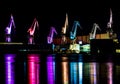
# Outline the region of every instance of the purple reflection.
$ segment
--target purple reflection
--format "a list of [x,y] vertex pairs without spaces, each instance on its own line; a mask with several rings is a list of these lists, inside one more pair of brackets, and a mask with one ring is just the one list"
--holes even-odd
[[15,60],[15,56],[17,55],[13,54],[5,54],[5,84],[15,84],[15,72],[14,68],[15,66],[14,64]]
[[54,56],[53,55],[49,55],[48,57],[47,55],[47,76],[48,84],[55,84],[55,67]]

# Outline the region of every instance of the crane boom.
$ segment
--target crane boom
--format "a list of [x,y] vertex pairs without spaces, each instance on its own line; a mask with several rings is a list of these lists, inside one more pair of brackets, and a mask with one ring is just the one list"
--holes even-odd
[[36,26],[38,29],[39,27],[39,26],[38,22],[36,18],[34,18],[34,20],[31,26],[28,30],[27,33],[28,31],[30,35],[33,36],[35,31]]
[[47,43],[49,44],[53,43],[53,39],[54,33],[57,34],[57,32],[55,28],[56,27],[51,27],[49,34],[47,38]]
[[73,25],[72,30],[70,33],[70,39],[72,40],[72,44],[70,44],[68,51],[70,51],[72,53],[79,53],[80,51],[80,45],[76,43],[76,35],[78,26],[81,28],[79,21],[74,21]]
[[11,33],[12,25],[15,29],[16,28],[13,16],[11,13],[10,21],[8,25],[5,30],[5,33],[10,35]]
[[11,21],[13,25],[14,28],[16,28],[13,16],[11,13]]
[[28,44],[35,44],[34,39],[34,35],[36,27],[39,28],[39,26],[38,22],[36,18],[34,18],[34,20],[31,26],[28,30],[27,32],[29,33],[29,37]]
[[68,27],[68,14],[66,12],[66,17],[64,27],[62,27],[62,32],[61,30],[62,34],[66,34],[66,31]]
[[90,39],[95,39],[97,29],[101,30],[98,24],[96,22],[95,24],[94,22],[93,27],[90,34]]
[[15,30],[15,28],[16,28],[13,16],[11,13],[10,21],[8,25],[5,29],[5,36],[6,34],[5,41],[7,42],[11,42],[11,36],[13,26]]
[[107,24],[107,28],[111,28],[113,23],[112,12],[111,7],[110,10],[110,18],[108,23]]
[[112,13],[111,7],[110,9],[110,19],[108,23],[107,24],[107,33],[109,34],[109,38],[112,38],[113,36],[113,31],[112,26],[113,22]]
[[72,30],[70,33],[70,39],[73,40],[76,38],[77,28],[78,25],[81,29],[81,27],[79,21],[74,21],[73,25]]
[[68,14],[66,12],[66,17],[64,26],[62,27],[61,36],[62,36],[61,40],[61,44],[66,44],[67,41],[66,36],[66,32],[68,28]]

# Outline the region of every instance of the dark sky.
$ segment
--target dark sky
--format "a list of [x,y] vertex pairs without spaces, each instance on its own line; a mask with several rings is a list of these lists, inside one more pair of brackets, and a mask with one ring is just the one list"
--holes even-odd
[[[11,1],[5,2],[1,2],[0,5],[0,34],[0,41],[4,41],[4,30],[7,25],[8,25],[11,13],[13,14],[16,25],[16,41],[21,42],[27,42],[27,30],[31,25],[33,21],[33,20],[35,16],[38,20],[40,26],[38,32],[37,30],[37,35],[38,37],[36,39],[38,43],[41,43],[46,42],[47,36],[49,33],[50,27],[53,26],[55,27],[58,33],[58,35],[54,37],[59,37],[61,32],[62,26],[64,25],[65,19],[65,14],[68,13],[69,24],[68,35],[69,37],[69,31],[71,30],[73,23],[75,20],[79,21],[83,29],[78,29],[77,34],[78,35],[88,35],[92,28],[94,22],[98,23],[103,32],[105,32],[107,23],[109,20],[109,10],[111,7],[113,14],[113,30],[118,33],[120,32],[119,28],[120,24],[120,8],[117,4],[109,2],[101,2],[96,0],[96,2],[92,1],[93,2],[87,1],[82,2],[80,1],[63,2],[55,1],[57,2],[51,1],[52,2],[44,1],[45,2],[37,1],[29,1],[28,3],[23,1],[16,1],[18,0],[10,2]],[[7,3],[8,5],[5,4]]]

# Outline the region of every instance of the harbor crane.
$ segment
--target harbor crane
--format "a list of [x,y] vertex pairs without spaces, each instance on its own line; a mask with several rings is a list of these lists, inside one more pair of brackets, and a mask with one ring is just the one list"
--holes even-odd
[[13,15],[11,13],[10,21],[8,25],[5,29],[5,36],[6,34],[5,42],[11,42],[11,38],[12,28],[16,29],[14,28],[16,28]]
[[36,27],[37,28],[39,28],[39,24],[36,18],[34,18],[34,20],[32,24],[28,30],[27,32],[29,33],[29,37],[28,44],[35,44],[34,39],[34,35]]
[[94,22],[93,27],[90,34],[90,39],[95,39],[96,37],[96,33],[97,29],[101,30],[98,24],[96,22],[95,24]]
[[64,26],[62,28],[62,32],[61,30],[62,36],[62,40],[61,41],[62,43],[61,44],[65,43],[67,41],[66,36],[66,32],[68,28],[68,14],[66,12],[66,17]]
[[57,34],[58,34],[55,28],[55,27],[52,26],[50,29],[49,35],[47,37],[47,43],[51,45],[52,47],[53,52],[55,48],[54,42],[53,44],[54,33]]
[[55,28],[55,27],[52,26],[50,29],[49,35],[47,37],[47,43],[49,44],[53,43],[54,32],[56,34],[58,34]]
[[70,32],[70,39],[73,40],[77,37],[76,36],[78,26],[81,28],[79,21],[74,21],[72,29]]
[[113,31],[112,26],[113,22],[113,18],[112,15],[113,17],[112,10],[110,7],[110,18],[108,23],[107,24],[107,33],[109,34],[109,38],[112,38],[113,36]]
[[68,51],[68,52],[73,53],[79,53],[80,51],[80,44],[77,44],[76,41],[76,35],[78,26],[81,28],[79,21],[74,21],[72,29],[72,31],[70,31],[70,40],[72,40],[72,44],[70,44]]

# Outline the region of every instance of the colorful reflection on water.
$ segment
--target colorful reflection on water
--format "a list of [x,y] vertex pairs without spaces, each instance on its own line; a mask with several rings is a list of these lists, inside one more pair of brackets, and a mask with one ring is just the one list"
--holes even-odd
[[69,84],[69,76],[68,73],[69,75],[68,68],[69,70],[68,65],[69,67],[68,62],[68,57],[64,56],[62,58],[62,64],[61,62],[62,66],[62,83],[65,84]]
[[[23,78],[21,81],[23,81],[23,83],[26,82],[29,84],[40,84],[44,83],[51,84],[58,84],[59,82],[62,84],[101,84],[113,84],[117,82],[120,82],[119,78],[120,76],[120,64],[118,61],[117,63],[112,61],[101,62],[93,61],[87,61],[83,60],[85,59],[83,55],[81,54],[68,54],[70,55],[64,54],[59,55],[55,54],[45,54],[47,55],[39,54],[24,54],[26,55],[22,56],[19,56],[20,59],[24,59],[24,56],[27,56],[25,57],[27,58],[23,61],[18,61],[21,62],[25,62],[23,63],[16,63],[18,59],[18,55],[19,54],[4,54],[4,65],[1,65],[5,67],[0,67],[0,68],[4,70],[4,73],[2,72],[0,72],[0,78],[4,79],[5,80],[5,84],[14,84],[19,83],[20,79],[16,77],[18,77],[19,76],[15,74],[22,74]],[[21,71],[15,68],[18,68],[20,64],[20,67],[23,66],[24,69],[22,69],[20,70],[25,70],[20,72]],[[43,61],[43,56],[46,60]],[[0,58],[1,63],[3,59]],[[57,59],[61,60],[59,61],[55,60]],[[3,73],[4,75],[4,77],[2,77],[2,75]],[[23,74],[28,74],[26,75]],[[43,64],[45,65],[42,65]]]
[[108,82],[106,83],[110,84],[113,84],[113,63],[112,62],[108,62],[107,64],[106,62],[107,70],[107,74],[108,74],[107,76],[108,80],[107,78]]
[[55,64],[54,55],[48,55],[47,58],[47,62],[46,60],[47,64],[47,81],[48,79],[47,84],[55,84]]
[[39,72],[40,68],[39,64],[40,66],[39,61],[39,57],[41,57],[37,54],[28,54],[28,84],[39,84],[40,78],[39,80],[40,74],[39,75],[40,70]]
[[98,63],[94,62],[91,62],[90,65],[90,83],[93,84],[98,84],[98,78],[97,80],[98,76],[98,73],[96,73],[100,71],[98,71],[99,69],[98,70],[99,66]]
[[6,54],[4,55],[5,57],[5,81],[6,79],[5,84],[15,84],[15,60],[16,54]]
[[[82,74],[83,71],[83,68],[82,55],[77,55],[79,56],[76,55],[72,56],[71,55],[70,68],[70,80],[71,84],[82,84],[83,78],[82,80],[83,76],[83,72]],[[76,58],[74,57],[76,56]]]

